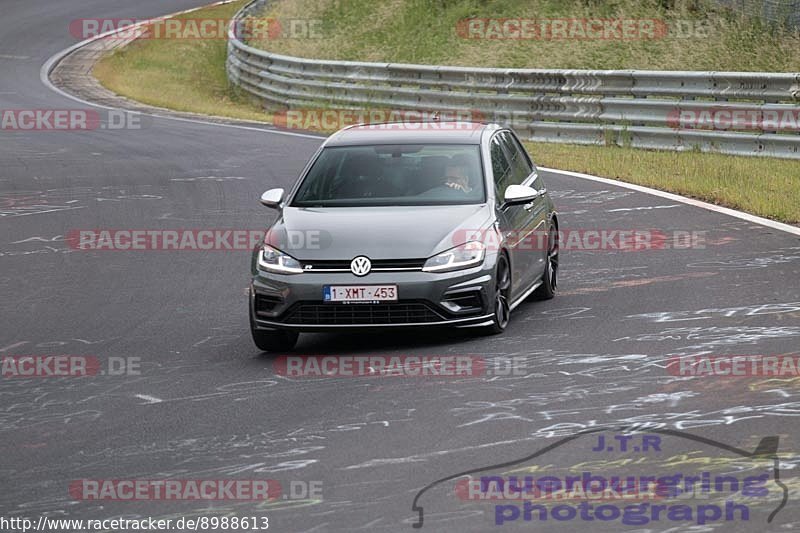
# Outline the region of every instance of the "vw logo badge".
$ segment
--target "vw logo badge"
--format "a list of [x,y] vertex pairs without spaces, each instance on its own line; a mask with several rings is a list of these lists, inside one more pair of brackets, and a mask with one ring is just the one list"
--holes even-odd
[[350,264],[350,268],[352,273],[357,276],[365,276],[370,272],[371,268],[371,263],[370,259],[365,256],[358,256],[353,259]]

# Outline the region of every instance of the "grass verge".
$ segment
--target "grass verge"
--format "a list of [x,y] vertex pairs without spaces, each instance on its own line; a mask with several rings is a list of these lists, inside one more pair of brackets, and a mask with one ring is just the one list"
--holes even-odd
[[[526,143],[539,165],[609,177],[681,194],[790,223],[800,223],[800,163],[791,160],[739,157],[691,152],[669,152],[641,150],[619,147],[566,145],[543,143]],[[103,85],[115,92],[147,104],[179,110],[241,119],[270,121],[271,115],[229,86],[225,72],[226,43],[220,40],[196,40],[142,40],[114,53],[96,66],[94,73]],[[210,8],[184,16],[195,18],[228,18],[244,4],[243,0],[231,4]]]
[[[278,53],[312,58],[518,68],[618,69],[800,72],[800,32],[766,24],[724,7],[716,0],[387,0],[272,0],[263,15],[278,20],[287,37],[278,39],[266,32],[250,43]],[[624,35],[589,22],[600,19],[625,24],[636,29]],[[487,19],[511,19],[511,25],[501,21],[496,24]],[[469,26],[462,21],[471,19],[484,19]],[[526,21],[525,31],[519,21]],[[303,31],[308,26],[315,31]]]
[[[176,110],[229,117],[247,120],[270,120],[270,115],[250,102],[249,98],[228,83],[225,67],[227,43],[224,39],[142,39],[114,52],[96,65],[93,72],[102,85],[117,93],[147,104]],[[178,16],[177,19],[230,19],[247,1],[241,0],[228,4],[212,7]]]
[[800,223],[800,162],[770,158],[743,157],[709,153],[653,151],[611,146],[583,146],[548,143],[525,143],[539,165],[607,177],[696,198],[708,202],[749,212],[760,216],[795,224]]

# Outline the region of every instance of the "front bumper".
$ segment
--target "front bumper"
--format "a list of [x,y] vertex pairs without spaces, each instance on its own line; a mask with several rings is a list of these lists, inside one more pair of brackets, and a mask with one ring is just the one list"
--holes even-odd
[[[374,272],[360,278],[350,273],[306,273],[290,275],[276,274],[255,270],[250,289],[250,311],[254,326],[260,329],[286,329],[298,331],[326,331],[340,329],[358,329],[420,327],[472,327],[491,323],[492,315],[491,303],[494,292],[494,257],[487,257],[481,266],[449,273],[431,273],[418,271]],[[323,286],[328,285],[373,285],[395,284],[398,288],[398,301],[394,303],[323,303]]]

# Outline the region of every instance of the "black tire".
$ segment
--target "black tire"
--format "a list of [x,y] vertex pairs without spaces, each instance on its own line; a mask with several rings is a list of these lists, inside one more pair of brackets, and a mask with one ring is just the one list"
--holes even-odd
[[295,347],[299,337],[299,333],[294,331],[284,330],[277,330],[257,329],[254,323],[251,310],[250,319],[250,326],[252,338],[256,347],[265,352],[290,351]]
[[542,283],[532,295],[533,299],[540,300],[552,299],[556,295],[557,289],[557,280],[559,265],[559,250],[560,246],[559,239],[559,235],[556,226],[551,224],[548,235],[548,248],[545,269],[542,278]]
[[491,325],[486,326],[484,330],[486,334],[498,334],[503,332],[507,327],[510,317],[510,304],[509,300],[511,285],[511,276],[510,267],[506,256],[502,253],[498,259],[495,275],[495,290],[493,296],[493,316]]

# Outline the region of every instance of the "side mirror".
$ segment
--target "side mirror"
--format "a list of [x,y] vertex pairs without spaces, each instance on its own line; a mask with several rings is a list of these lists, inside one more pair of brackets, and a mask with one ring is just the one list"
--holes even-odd
[[509,185],[506,189],[504,195],[504,206],[513,205],[531,202],[543,194],[543,193],[531,187],[522,185]]
[[267,207],[273,208],[277,208],[279,207],[284,195],[284,188],[275,188],[266,191],[262,195],[260,199],[261,204]]

